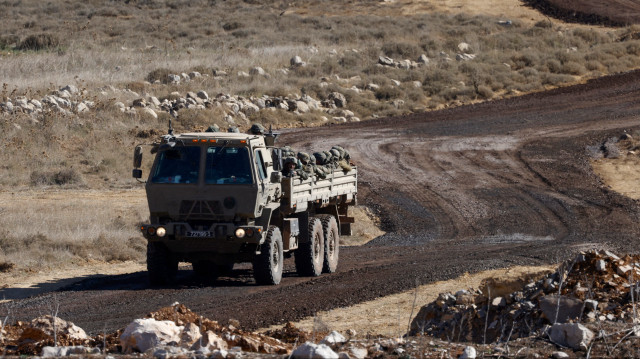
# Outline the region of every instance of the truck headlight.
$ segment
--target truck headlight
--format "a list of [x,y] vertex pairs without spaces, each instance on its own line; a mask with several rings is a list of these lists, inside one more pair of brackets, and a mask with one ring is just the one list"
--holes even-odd
[[243,238],[245,235],[245,230],[242,228],[237,228],[235,232],[235,236],[238,238]]
[[156,231],[156,235],[159,237],[164,237],[166,234],[166,229],[163,227],[158,227]]

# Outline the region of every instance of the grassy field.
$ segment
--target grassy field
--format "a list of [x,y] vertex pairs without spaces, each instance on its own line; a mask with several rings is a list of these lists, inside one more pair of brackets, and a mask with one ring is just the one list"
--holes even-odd
[[[70,1],[0,0],[2,26],[0,30],[0,103],[19,98],[38,99],[70,83],[81,90],[70,99],[91,100],[96,106],[84,113],[46,112],[39,114],[0,111],[0,189],[6,202],[0,204],[0,218],[5,224],[0,234],[0,260],[27,268],[92,258],[107,261],[143,258],[144,243],[134,228],[145,217],[144,200],[124,208],[111,198],[102,198],[98,207],[94,200],[81,197],[48,201],[38,198],[12,196],[11,191],[88,191],[95,190],[126,191],[138,187],[130,176],[132,150],[136,144],[146,142],[166,131],[169,115],[160,111],[158,118],[119,111],[115,104],[120,101],[130,106],[134,99],[155,96],[162,100],[205,89],[212,96],[222,93],[246,97],[279,96],[294,98],[304,94],[323,101],[333,92],[343,93],[348,103],[344,109],[363,119],[414,113],[548,89],[640,67],[639,28],[604,28],[562,24],[539,16],[524,15],[519,2],[497,8],[514,13],[466,15],[463,8],[452,7],[446,11],[425,1],[384,2],[369,0],[328,3],[323,1],[183,0]],[[318,126],[334,115],[317,110],[300,115],[285,110],[263,110],[251,115],[248,120],[285,127]],[[179,110],[176,131],[204,128],[213,123],[226,127],[222,119],[230,110],[214,106],[203,110]],[[379,56],[416,62],[422,54],[430,60],[425,65],[402,68],[379,65]],[[168,84],[166,74],[198,71],[204,76],[178,84]],[[263,67],[268,76],[237,76],[257,66]],[[291,68],[289,60],[298,55],[307,65]],[[475,55],[470,61],[457,61],[456,56],[464,53]]]

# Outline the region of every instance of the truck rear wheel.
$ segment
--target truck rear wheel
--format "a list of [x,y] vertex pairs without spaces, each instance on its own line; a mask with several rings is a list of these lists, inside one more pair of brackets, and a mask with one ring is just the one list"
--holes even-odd
[[337,269],[339,258],[339,241],[340,243],[339,232],[337,222],[333,215],[322,215],[321,218],[324,237],[324,255],[323,272],[328,273],[334,273]]
[[169,284],[175,281],[178,268],[178,261],[164,244],[160,242],[148,242],[147,247],[147,267],[149,279],[151,285],[162,285]]
[[309,221],[308,228],[302,229],[300,234],[301,238],[299,247],[295,252],[295,259],[296,269],[299,275],[304,276],[318,276],[322,273],[324,258],[324,237],[321,220],[314,217],[309,217]]
[[279,228],[275,226],[270,226],[266,234],[266,238],[260,249],[260,254],[255,257],[253,264],[253,274],[257,283],[261,285],[275,285],[279,284],[282,278],[283,270],[283,262],[284,258],[283,253],[283,248],[282,237]]

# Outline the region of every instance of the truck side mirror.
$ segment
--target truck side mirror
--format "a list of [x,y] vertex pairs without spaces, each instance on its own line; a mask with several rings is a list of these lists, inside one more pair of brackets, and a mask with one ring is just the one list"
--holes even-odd
[[134,169],[132,172],[132,177],[138,179],[142,178],[142,170],[140,169]]
[[272,183],[281,183],[282,179],[282,173],[280,172],[275,172],[275,171],[271,173],[271,178],[270,178]]
[[281,149],[277,148],[273,148],[272,151],[273,167],[274,171],[282,171],[283,167],[282,158],[282,153]]
[[142,147],[140,146],[136,146],[134,151],[133,162],[133,167],[136,168],[136,169],[141,167],[142,163],[142,158],[143,156],[142,151]]

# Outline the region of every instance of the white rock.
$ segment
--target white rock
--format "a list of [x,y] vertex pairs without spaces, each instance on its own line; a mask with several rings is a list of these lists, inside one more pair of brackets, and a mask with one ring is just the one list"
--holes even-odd
[[30,103],[34,105],[37,108],[42,109],[42,107],[43,107],[41,102],[37,100],[33,99],[29,101],[31,102]]
[[148,102],[152,104],[153,106],[158,107],[162,104],[161,103],[157,97],[153,96],[149,96]]
[[412,85],[416,88],[420,88],[422,87],[422,83],[419,81],[412,81]]
[[346,123],[347,121],[348,120],[344,117],[333,117],[333,121],[335,121],[337,123]]
[[427,64],[429,63],[429,59],[425,54],[421,54],[423,55],[420,55],[417,61],[418,64]]
[[554,359],[558,359],[569,358],[569,355],[567,353],[559,351],[557,351],[552,353],[552,358]]
[[217,350],[213,351],[210,357],[212,359],[226,359],[228,354],[228,351],[226,350]]
[[630,265],[622,265],[617,267],[617,273],[622,276],[633,269]]
[[310,109],[306,102],[301,101],[296,101],[296,107],[298,112],[301,113],[307,113],[311,110]]
[[391,82],[396,86],[400,86],[401,84],[401,82],[397,80],[392,79]]
[[492,299],[492,301],[491,305],[494,307],[502,307],[506,306],[506,302],[505,298],[501,297],[496,297]]
[[458,47],[459,51],[463,52],[464,53],[469,52],[471,48],[469,44],[464,42],[460,42],[462,43],[459,43],[457,47]]
[[397,63],[397,66],[402,69],[410,69],[411,67],[411,61],[407,59],[403,60],[402,60]]
[[72,85],[68,85],[60,89],[60,91],[65,91],[69,93],[70,94],[75,94],[79,92],[79,90],[76,86]]
[[475,348],[471,346],[467,346],[463,351],[463,352],[459,358],[460,359],[475,359],[477,354]]
[[212,331],[207,331],[202,337],[193,344],[192,349],[195,350],[202,348],[206,348],[212,351],[219,350],[227,350],[228,346],[226,342],[219,336]]
[[100,348],[89,348],[82,346],[65,346],[57,347],[45,346],[42,350],[41,356],[46,358],[47,357],[62,357],[72,355],[99,354],[100,354]]
[[189,352],[185,349],[180,347],[170,346],[163,346],[155,349],[154,348],[153,355],[154,358],[163,359],[173,358],[183,356]]
[[257,66],[259,67],[254,67],[250,70],[249,74],[252,75],[268,76],[265,70],[261,67]]
[[158,118],[158,116],[156,112],[152,109],[147,107],[140,109],[140,113],[144,115],[148,115],[156,119]]
[[190,81],[190,79],[189,75],[185,73],[181,73],[180,75],[182,80],[186,82]]
[[9,112],[13,112],[14,108],[14,104],[13,106],[12,102],[8,101],[4,104],[4,108]]
[[311,358],[316,359],[337,359],[339,358],[338,354],[334,352],[331,348],[324,344],[317,344],[306,342],[297,348],[293,351],[291,356],[292,358],[305,359]]
[[378,85],[373,83],[369,83],[368,85],[367,83],[366,89],[368,90],[375,91],[379,89],[381,87]]
[[296,55],[290,59],[290,63],[291,67],[296,67],[305,66],[306,64],[302,59],[301,57]]
[[171,84],[179,84],[181,81],[181,77],[178,75],[174,74],[170,74],[166,77],[168,77],[168,82]]
[[237,74],[238,77],[248,77],[250,76],[249,73],[248,73],[244,71],[239,71]]
[[181,344],[184,346],[191,346],[202,337],[199,326],[194,323],[188,323],[185,327],[181,335]]
[[386,66],[395,66],[395,63],[393,59],[389,57],[384,56],[380,56],[378,62],[380,64]]
[[78,103],[76,107],[76,112],[79,113],[88,112],[89,110],[89,109],[85,104],[81,102],[82,103]]
[[194,78],[202,77],[201,73],[197,72],[198,71],[194,71],[189,73],[189,77],[193,79]]
[[120,337],[120,341],[124,352],[131,352],[134,350],[141,352],[145,352],[160,345],[165,345],[171,342],[180,342],[180,336],[184,328],[181,326],[177,326],[173,321],[158,321],[152,318],[140,319],[135,320],[126,327],[123,333]]
[[368,353],[367,349],[358,347],[351,347],[348,352],[349,356],[355,358],[360,359],[365,359]]
[[594,333],[583,325],[578,323],[567,323],[565,324],[555,324],[551,326],[548,332],[551,341],[565,347],[569,347],[576,350],[586,350],[594,337]]
[[605,250],[604,253],[606,255],[610,258],[617,261],[618,260],[620,260],[620,257],[619,257],[613,253],[607,250]]
[[331,332],[319,343],[324,344],[333,345],[345,343],[346,339],[343,335],[338,332],[334,330],[334,331]]
[[461,54],[457,54],[456,56],[456,60],[459,61],[467,61],[475,59],[476,55],[474,54],[463,53]]
[[[55,317],[55,328],[58,333],[62,333],[68,336],[69,338],[81,340],[88,339],[88,337],[85,331],[71,322],[63,320],[61,318]],[[31,323],[31,327],[39,329],[51,336],[53,336],[54,329],[52,317],[53,316],[47,315],[34,319]]]

